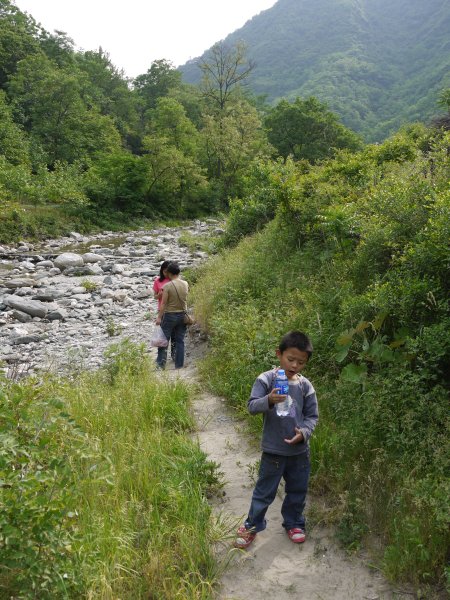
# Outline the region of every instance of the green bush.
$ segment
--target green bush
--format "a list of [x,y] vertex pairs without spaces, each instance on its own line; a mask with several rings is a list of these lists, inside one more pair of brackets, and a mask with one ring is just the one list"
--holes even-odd
[[[442,581],[449,539],[445,524],[450,517],[443,501],[446,493],[444,474],[448,466],[448,390],[450,355],[450,317],[448,305],[448,243],[450,228],[448,185],[450,167],[448,134],[422,136],[411,131],[356,154],[341,152],[334,161],[308,168],[293,167],[284,178],[280,167],[275,167],[265,196],[276,199],[276,217],[255,235],[248,237],[201,269],[192,293],[200,322],[209,331],[211,350],[204,367],[211,385],[245,416],[249,390],[257,374],[276,363],[274,351],[280,335],[293,328],[308,332],[316,350],[305,372],[318,391],[321,419],[312,439],[313,489],[328,495],[340,539],[354,549],[374,532],[384,544],[384,550],[374,558],[388,576],[417,583]],[[230,223],[245,223],[244,201]],[[250,430],[257,434],[261,422],[249,417]]]
[[7,597],[38,598],[73,597],[80,593],[85,584],[80,575],[80,562],[75,548],[80,542],[78,518],[82,493],[76,470],[81,467],[89,477],[98,478],[109,466],[88,440],[87,436],[67,413],[61,398],[56,395],[47,396],[33,383],[18,385],[2,382],[0,390],[1,413],[0,476],[1,481],[0,520],[0,588]]

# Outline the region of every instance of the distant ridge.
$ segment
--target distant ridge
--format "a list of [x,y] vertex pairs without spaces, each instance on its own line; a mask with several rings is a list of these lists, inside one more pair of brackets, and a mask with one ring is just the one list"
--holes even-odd
[[[255,61],[256,65],[248,84],[255,94],[266,95],[269,102],[285,98],[314,95],[329,104],[330,108],[339,114],[346,125],[363,134],[367,140],[380,140],[406,122],[427,121],[438,112],[437,100],[440,90],[450,87],[450,2],[446,0],[280,0],[271,8],[263,11],[225,39],[226,43],[232,44],[242,40],[248,45],[248,57]],[[185,81],[198,84],[201,76],[197,58],[180,67]]]

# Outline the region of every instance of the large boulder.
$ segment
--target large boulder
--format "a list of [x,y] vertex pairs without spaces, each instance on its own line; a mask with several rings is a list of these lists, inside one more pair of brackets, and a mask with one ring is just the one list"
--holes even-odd
[[80,267],[84,265],[83,257],[74,253],[67,252],[60,255],[54,260],[54,266],[59,268],[63,270],[67,268]]
[[30,315],[33,317],[45,318],[49,310],[55,308],[48,303],[46,303],[21,297],[17,297],[16,295],[5,296],[3,301],[10,307],[17,310]]

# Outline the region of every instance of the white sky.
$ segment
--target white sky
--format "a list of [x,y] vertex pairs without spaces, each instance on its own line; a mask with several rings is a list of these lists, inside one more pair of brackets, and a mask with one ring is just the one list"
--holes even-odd
[[243,26],[246,21],[260,12],[273,6],[277,0],[15,0],[17,8],[32,15],[49,33],[57,30],[63,31],[74,40],[77,49],[96,50],[99,46],[110,55],[110,59],[116,67],[124,70],[126,75],[134,77],[147,71],[152,61],[164,58],[179,66],[191,58],[199,56],[216,42]]

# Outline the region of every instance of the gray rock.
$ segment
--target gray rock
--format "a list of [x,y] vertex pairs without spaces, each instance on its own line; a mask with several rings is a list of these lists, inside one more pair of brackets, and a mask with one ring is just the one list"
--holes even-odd
[[[40,262],[36,263],[36,267],[47,268],[53,268],[54,266],[54,265],[53,261],[49,260],[44,260],[42,261],[38,261]],[[58,270],[59,272],[59,269]]]
[[64,253],[60,255],[56,258],[54,262],[55,266],[63,270],[69,268],[78,267],[82,267],[84,264],[83,258],[78,254],[67,252],[69,253]]
[[135,299],[142,299],[147,298],[153,296],[153,290],[149,289],[143,289],[145,290],[138,291],[135,297],[137,298]]
[[51,275],[55,276],[60,274],[61,272],[61,271],[58,267],[54,267],[49,269],[49,275]]
[[87,275],[103,275],[104,272],[101,266],[97,264],[89,264],[91,265],[86,265],[83,269]]
[[122,274],[125,270],[125,265],[117,263],[116,263],[112,266],[111,271],[114,274]]
[[35,266],[34,263],[28,262],[29,261],[21,263],[21,268],[22,268],[29,271],[33,271],[35,270]]
[[12,318],[20,322],[25,323],[29,322],[33,319],[30,315],[19,310],[13,310],[11,314],[12,314]]
[[43,336],[36,334],[28,334],[30,335],[21,336],[13,339],[12,342],[15,346],[16,345],[28,344],[41,341],[43,338]]
[[40,302],[40,301],[17,297],[11,295],[4,298],[4,302],[10,307],[18,310],[28,314],[34,317],[44,318],[50,309],[49,304]]
[[98,254],[106,256],[110,256],[114,254],[114,253],[113,249],[109,248],[101,248],[96,251],[97,255]]
[[50,312],[49,312],[47,316],[48,320],[53,321],[57,321],[55,320],[61,321],[65,321],[67,317],[67,313],[63,308],[59,308]]
[[102,299],[114,298],[114,294],[113,290],[105,288],[102,288],[100,292],[100,295]]
[[22,279],[14,279],[8,280],[4,282],[5,287],[12,289],[18,289],[18,288],[34,286],[36,285],[36,281],[30,278],[26,278]]
[[46,288],[38,291],[33,297],[33,299],[45,302],[51,302],[58,298],[62,297],[64,295],[64,291],[57,289]]
[[69,234],[71,238],[77,241],[80,241],[84,238],[83,237],[80,233],[76,232],[70,232],[70,234]]
[[112,285],[113,283],[113,278],[111,276],[107,276],[103,278],[103,283],[106,285]]
[[106,260],[104,256],[94,253],[90,252],[82,255],[82,258],[85,264],[88,263],[94,263],[103,262]]

